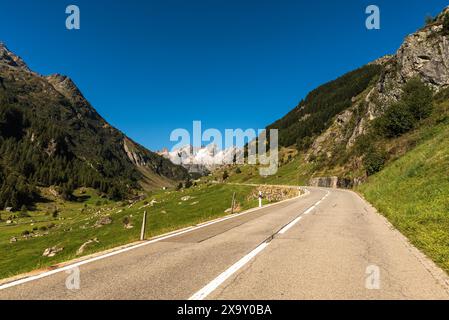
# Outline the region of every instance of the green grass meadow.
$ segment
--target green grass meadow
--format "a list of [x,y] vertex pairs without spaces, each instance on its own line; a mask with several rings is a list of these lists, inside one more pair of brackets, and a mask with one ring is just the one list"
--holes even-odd
[[[99,198],[95,191],[89,189],[84,196],[84,201],[76,202],[65,202],[59,201],[39,204],[37,211],[29,212],[30,217],[14,219],[18,224],[6,224],[7,217],[11,213],[2,212],[2,220],[0,224],[0,279],[9,277],[36,269],[43,268],[78,257],[76,252],[80,246],[91,239],[97,238],[100,242],[89,245],[82,255],[86,255],[112,248],[139,240],[144,210],[148,211],[146,237],[148,238],[224,216],[225,210],[231,207],[232,195],[236,192],[236,199],[242,210],[258,206],[258,200],[248,198],[254,187],[219,184],[202,184],[194,188],[178,191],[161,191],[149,193],[146,199],[135,203],[131,208],[128,202],[111,202]],[[64,247],[63,251],[51,258],[41,256],[45,249],[53,246]],[[106,215],[112,217],[112,223],[98,228],[94,226],[100,217]],[[42,236],[25,239],[22,235],[24,231],[33,232]],[[123,221],[127,216],[134,227],[130,229],[125,229]],[[47,213],[57,206],[60,213],[56,218]],[[16,237],[18,241],[10,244],[11,237]],[[48,235],[44,235],[42,229],[47,228]]]

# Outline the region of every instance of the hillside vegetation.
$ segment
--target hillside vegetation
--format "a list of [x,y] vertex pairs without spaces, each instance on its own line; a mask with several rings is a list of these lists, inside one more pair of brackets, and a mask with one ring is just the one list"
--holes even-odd
[[149,187],[155,188],[173,185],[179,180],[187,179],[186,170],[133,142],[122,133],[108,124],[93,108],[70,79],[59,75],[44,77],[30,71],[24,62],[0,43],[0,208],[12,207],[13,210],[19,210],[24,206],[29,209],[40,198],[39,187],[54,186],[64,199],[70,200],[73,190],[79,187],[92,187],[111,199],[116,200],[128,197],[141,187],[141,181],[148,176],[153,178],[144,184],[149,186],[151,181],[157,182]]
[[306,150],[311,144],[314,139],[330,126],[336,116],[344,110],[351,106],[353,98],[361,93],[371,84],[376,80],[381,73],[382,67],[378,65],[368,65],[342,76],[335,80],[321,86],[309,93],[305,99],[293,110],[281,119],[270,125],[267,129],[277,129],[280,131],[279,136],[279,145],[285,147],[296,145],[299,150]]
[[448,111],[449,101],[445,101],[438,106],[438,111],[433,120],[440,122],[433,126],[427,126],[396,142],[399,144],[410,143],[417,145],[413,149],[388,165],[381,171],[370,178],[366,184],[362,185],[359,189],[374,206],[391,221],[394,226],[410,239],[415,246],[421,249],[438,264],[449,273],[449,137],[449,116]]

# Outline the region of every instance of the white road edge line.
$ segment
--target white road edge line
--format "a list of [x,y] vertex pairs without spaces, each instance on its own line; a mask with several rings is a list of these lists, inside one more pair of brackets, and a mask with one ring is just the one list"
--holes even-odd
[[[248,254],[221,274],[200,290],[193,295],[187,300],[203,300],[214,291],[223,283],[260,253],[271,243],[269,242],[264,242],[255,249]],[[290,229],[302,219],[303,214],[294,220],[278,232],[277,234],[283,234]],[[310,211],[314,209],[328,197],[331,192],[327,191],[326,195],[314,205],[305,212]]]
[[259,210],[264,209],[301,198],[310,194],[310,192],[306,188],[306,193],[294,198],[267,205],[261,208],[253,208],[241,213],[221,218],[192,227],[183,230],[178,232],[170,233],[168,235],[159,237],[148,241],[111,252],[106,254],[91,258],[56,269],[32,276],[27,277],[0,285],[0,290],[2,290],[40,279],[81,266],[87,264],[104,259],[152,244],[190,232],[215,224],[231,219],[239,217]]

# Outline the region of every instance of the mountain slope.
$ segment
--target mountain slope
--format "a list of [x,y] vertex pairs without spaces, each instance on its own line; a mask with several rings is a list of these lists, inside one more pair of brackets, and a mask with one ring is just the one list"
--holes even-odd
[[[366,180],[368,176],[381,169],[383,165],[406,153],[413,145],[404,145],[402,149],[391,146],[389,142],[394,137],[379,129],[379,126],[394,126],[388,118],[398,120],[397,125],[401,122],[407,122],[402,129],[396,127],[398,135],[418,129],[424,124],[422,120],[430,115],[430,111],[414,120],[410,118],[419,112],[419,103],[413,101],[420,94],[430,100],[427,88],[436,94],[449,86],[449,11],[447,7],[442,13],[417,32],[408,36],[395,54],[386,56],[318,88],[310,93],[297,107],[284,117],[268,127],[279,129],[280,145],[286,147],[296,147],[301,154],[301,163],[308,167],[312,166],[314,170],[310,173],[310,177],[324,177],[335,176],[344,185],[358,185]],[[405,94],[406,88],[410,89],[410,94]],[[417,88],[418,92],[414,96],[413,92]]]
[[420,137],[416,147],[389,165],[379,173],[369,178],[367,182],[361,186],[360,190],[370,202],[392,222],[394,226],[410,239],[413,244],[422,250],[445,270],[449,272],[449,214],[449,179],[447,173],[449,169],[449,115],[446,110],[445,119],[441,119],[441,123],[432,127],[425,128],[419,132]]
[[21,59],[7,49],[4,44],[0,45],[0,207],[9,206],[18,209],[22,205],[31,205],[38,195],[36,187],[59,186],[61,194],[69,198],[73,189],[80,186],[93,187],[113,198],[122,198],[128,195],[144,181],[144,186],[151,187],[170,186],[177,180],[185,179],[188,175],[185,169],[142,147],[108,124],[93,108],[70,79],[62,75],[41,76],[31,71]]
[[353,99],[360,94],[380,75],[382,68],[376,64],[365,66],[357,70],[351,72],[312,91],[297,107],[284,117],[268,127],[268,129],[280,129],[280,146],[288,147],[296,144],[301,149],[308,148],[313,139],[322,133],[324,129],[328,128],[334,117],[349,107],[354,102]]

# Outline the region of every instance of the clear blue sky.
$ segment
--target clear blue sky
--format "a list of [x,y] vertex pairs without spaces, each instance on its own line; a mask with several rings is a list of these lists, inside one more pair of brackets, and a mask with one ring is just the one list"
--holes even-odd
[[[405,36],[423,25],[426,14],[436,14],[449,4],[448,0],[385,0],[341,0],[286,1],[280,0],[161,0],[157,1],[69,0],[22,0],[10,1],[2,0],[0,8],[0,41],[4,41],[11,50],[23,57],[32,69],[42,74],[60,73],[68,75],[74,80],[91,103],[106,120],[142,144],[154,150],[170,145],[169,134],[176,128],[191,128],[193,120],[201,120],[205,128],[263,128],[289,111],[313,88],[383,55],[395,52]],[[70,4],[77,4],[81,10],[81,31],[69,31],[65,29],[65,7]],[[377,4],[381,10],[381,31],[368,31],[365,27],[365,8],[370,4]]]

